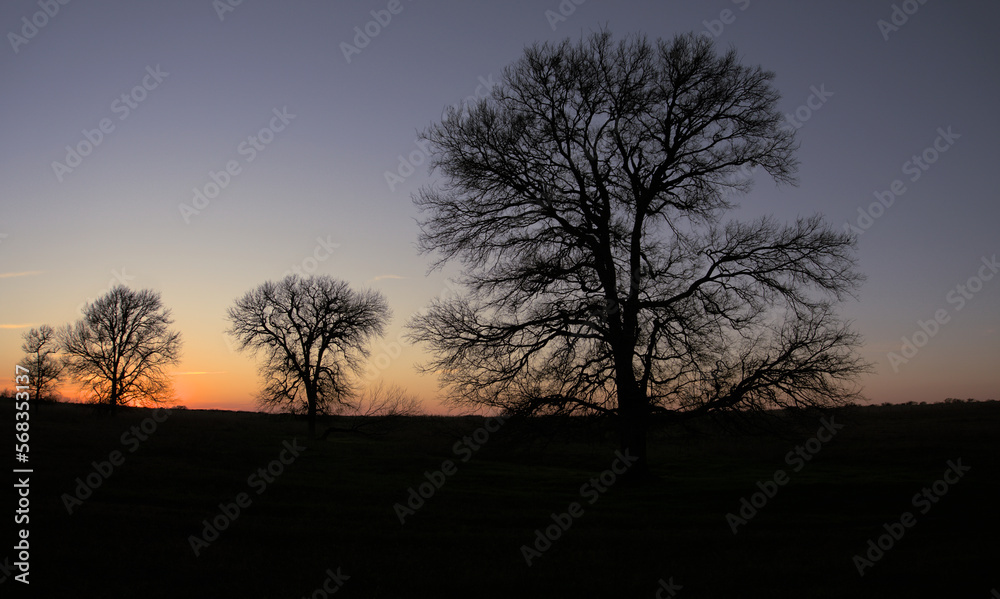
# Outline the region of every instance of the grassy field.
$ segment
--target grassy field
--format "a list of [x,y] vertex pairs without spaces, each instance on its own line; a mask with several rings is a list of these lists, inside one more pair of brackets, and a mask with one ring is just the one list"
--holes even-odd
[[[616,445],[612,434],[586,422],[533,441],[546,422],[508,423],[490,433],[479,418],[410,418],[386,435],[369,437],[345,433],[307,444],[305,422],[284,416],[175,409],[158,424],[149,410],[128,410],[110,417],[78,405],[43,405],[31,420],[30,586],[6,578],[0,585],[2,597],[96,597],[319,598],[336,588],[335,597],[656,597],[662,582],[673,583],[677,598],[989,597],[1000,584],[997,501],[1000,496],[1000,402],[925,406],[846,408],[833,413],[837,432],[805,445],[821,427],[819,415],[806,415],[779,434],[728,433],[714,428],[658,430],[650,445],[654,479],[642,484],[619,480],[606,486],[589,482],[614,464]],[[853,560],[906,511],[915,517],[900,539],[860,576]],[[570,527],[529,565],[521,551],[574,502],[581,504]],[[733,533],[728,518],[780,469],[787,477],[762,507]],[[426,471],[442,485],[401,524],[395,506],[426,480]],[[226,527],[195,555],[191,542],[213,518]],[[79,503],[68,499],[88,476],[101,484]],[[970,469],[957,479],[933,487],[954,461]],[[223,506],[243,502],[238,516],[226,519]],[[13,423],[13,405],[3,401],[3,422]],[[927,486],[936,502],[912,500]],[[17,503],[8,484],[8,510]],[[800,445],[809,461],[791,454]],[[433,476],[450,459],[455,467]],[[5,557],[15,562],[10,538]]]

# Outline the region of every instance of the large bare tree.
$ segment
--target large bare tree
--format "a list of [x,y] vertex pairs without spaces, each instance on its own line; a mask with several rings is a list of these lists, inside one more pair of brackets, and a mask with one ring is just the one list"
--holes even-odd
[[852,294],[862,277],[855,271],[854,238],[830,228],[818,215],[783,225],[768,217],[742,223],[723,220],[738,194],[748,191],[754,171],[766,173],[778,184],[795,182],[794,131],[784,126],[770,72],[742,64],[735,50],[719,54],[710,40],[690,34],[652,43],[639,36],[616,42],[604,31],[581,41],[531,46],[504,74],[491,95],[462,112],[453,111],[422,134],[431,149],[431,165],[444,179],[414,196],[421,213],[421,250],[438,254],[435,268],[456,260],[463,265],[466,296],[436,303],[409,323],[412,339],[429,344],[433,356],[425,368],[438,373],[454,401],[524,413],[600,413],[619,419],[622,446],[639,459],[635,472],[645,470],[647,425],[655,415],[683,417],[723,410],[838,404],[854,396],[853,378],[867,367],[854,352],[860,340],[832,311],[832,304]]
[[58,342],[56,331],[50,325],[42,325],[37,328],[33,328],[23,334],[22,350],[25,354],[24,361],[26,367],[30,369],[29,378],[34,407],[40,401],[51,397],[54,388],[58,383],[66,365],[57,357],[58,349]]
[[353,291],[346,282],[326,276],[301,277],[290,275],[278,282],[269,281],[246,293],[227,311],[231,326],[229,333],[237,340],[239,349],[264,353],[260,369],[265,384],[258,399],[266,407],[282,407],[307,414],[310,437],[315,437],[317,414],[337,405],[347,405],[354,390],[351,378],[368,355],[367,343],[383,333],[390,314],[385,298],[375,290]]
[[69,325],[60,332],[62,350],[66,356],[67,369],[90,393],[93,400],[114,409],[121,405],[147,405],[167,401],[172,393],[171,377],[166,368],[179,362],[181,343],[180,334],[170,330],[170,311],[163,307],[160,294],[151,290],[135,290],[119,285],[83,308],[83,318],[73,325]]

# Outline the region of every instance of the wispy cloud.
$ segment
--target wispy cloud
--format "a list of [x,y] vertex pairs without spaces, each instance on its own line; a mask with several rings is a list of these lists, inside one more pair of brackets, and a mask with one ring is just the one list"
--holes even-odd
[[31,323],[25,324],[0,324],[0,329],[16,329],[29,328],[37,325]]
[[183,372],[178,372],[170,373],[174,376],[199,375],[204,375],[227,374],[229,371],[185,371]]
[[383,275],[377,276],[372,281],[377,281],[389,279],[398,280],[403,280],[407,278],[402,276],[392,274]]
[[11,272],[7,273],[0,273],[0,279],[5,278],[10,278],[27,276],[31,276],[41,274],[45,271],[36,271]]

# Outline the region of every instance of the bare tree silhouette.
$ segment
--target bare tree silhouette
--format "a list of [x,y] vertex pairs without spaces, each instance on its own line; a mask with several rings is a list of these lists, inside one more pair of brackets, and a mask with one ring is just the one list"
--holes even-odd
[[841,403],[854,396],[852,379],[868,367],[854,353],[861,339],[833,315],[832,304],[851,294],[862,278],[855,270],[853,237],[833,231],[818,215],[783,226],[770,217],[747,222],[723,222],[723,214],[735,207],[733,195],[749,190],[755,166],[779,184],[795,182],[794,132],[783,126],[770,71],[742,65],[734,49],[719,55],[710,40],[691,34],[653,43],[637,36],[616,43],[603,31],[577,43],[537,44],[505,70],[500,85],[466,112],[453,111],[423,133],[442,184],[422,189],[413,199],[422,212],[420,249],[439,254],[435,269],[457,259],[464,267],[465,297],[435,303],[409,323],[411,339],[429,344],[433,356],[424,368],[439,373],[454,402],[527,413],[600,413],[618,418],[622,446],[640,459],[633,472],[645,472],[647,426],[655,415],[680,417],[717,411]]
[[171,324],[170,311],[164,308],[159,293],[151,290],[135,290],[119,285],[83,308],[84,317],[74,325],[67,325],[60,333],[61,348],[65,354],[68,371],[91,392],[94,401],[114,409],[121,405],[141,405],[158,403],[168,400],[172,392],[171,380],[166,368],[178,362],[181,344],[180,334],[169,330]]
[[302,407],[307,414],[310,438],[315,438],[317,414],[332,404],[348,405],[353,389],[349,374],[356,372],[368,354],[367,342],[383,334],[390,312],[384,297],[375,290],[352,291],[346,283],[328,276],[309,276],[289,275],[277,283],[269,281],[246,293],[227,313],[232,326],[228,332],[237,340],[239,349],[265,354],[260,370],[266,382],[258,399],[264,407],[284,407],[294,411]]
[[50,397],[53,389],[58,383],[65,369],[65,364],[57,357],[58,349],[58,342],[56,332],[50,325],[43,325],[31,329],[22,335],[23,343],[21,347],[25,355],[24,359],[26,367],[30,369],[30,385],[33,409],[36,409],[39,402]]
[[419,415],[420,405],[416,398],[397,385],[386,385],[382,380],[363,390],[348,402],[332,406],[331,413],[339,417],[340,423],[326,428],[320,438],[325,438],[334,433],[349,433],[372,434],[386,432],[403,417]]

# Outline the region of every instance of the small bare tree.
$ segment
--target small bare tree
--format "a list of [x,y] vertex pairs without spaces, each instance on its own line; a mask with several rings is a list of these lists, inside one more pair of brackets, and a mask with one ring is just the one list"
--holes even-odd
[[121,405],[145,405],[167,401],[172,395],[171,378],[166,368],[179,362],[181,343],[180,334],[170,330],[170,311],[164,308],[159,293],[151,290],[135,290],[119,285],[83,309],[84,317],[73,325],[69,325],[60,332],[61,350],[65,353],[68,372],[91,393],[92,400],[113,410]]
[[386,385],[382,380],[375,384],[366,388],[347,403],[334,406],[332,413],[339,418],[340,424],[336,426],[329,426],[321,436],[325,438],[333,433],[358,433],[367,434],[387,431],[395,423],[405,417],[418,415],[421,411],[419,402],[416,398],[397,385]]
[[57,386],[65,368],[65,364],[57,357],[58,349],[58,342],[56,332],[50,325],[42,325],[38,328],[32,328],[23,335],[22,351],[25,352],[24,362],[26,367],[30,370],[29,379],[33,406],[37,406],[38,402],[52,397],[53,389]]
[[692,33],[654,44],[639,36],[616,43],[603,31],[582,42],[536,45],[506,70],[492,93],[463,112],[454,111],[424,133],[443,184],[421,190],[414,200],[422,212],[420,246],[439,255],[438,267],[456,260],[464,266],[465,297],[437,302],[410,323],[411,339],[429,344],[433,356],[426,368],[438,374],[455,402],[518,413],[607,414],[620,422],[621,446],[639,459],[631,473],[645,470],[647,425],[656,414],[677,418],[726,410],[835,405],[854,397],[853,380],[866,366],[854,353],[860,338],[834,316],[833,303],[851,294],[862,277],[855,271],[852,236],[837,232],[816,215],[783,226],[771,218],[725,223],[724,214],[735,207],[734,193],[748,191],[757,167],[780,184],[795,181],[794,132],[784,125],[770,71],[743,65],[734,49],[719,55],[712,42]]
[[384,297],[375,290],[354,291],[344,282],[328,276],[309,276],[290,275],[277,283],[269,281],[246,293],[227,311],[231,326],[228,332],[237,340],[239,349],[265,354],[260,370],[265,382],[258,401],[265,407],[280,407],[295,411],[303,410],[307,415],[310,438],[316,437],[316,416],[334,404],[349,405],[354,388],[350,376],[357,371],[368,354],[367,342],[383,334],[390,312]]

